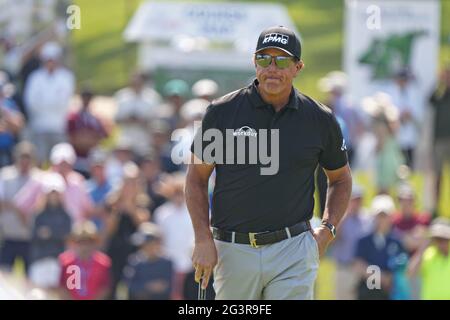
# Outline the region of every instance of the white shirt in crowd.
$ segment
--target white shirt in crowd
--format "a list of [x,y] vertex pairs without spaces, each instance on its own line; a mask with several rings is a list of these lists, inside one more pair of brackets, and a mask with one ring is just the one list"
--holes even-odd
[[397,134],[397,141],[402,149],[415,148],[419,142],[420,132],[420,125],[423,121],[423,102],[420,97],[419,92],[413,85],[407,85],[402,91],[397,84],[392,84],[385,90],[391,97],[393,104],[398,107],[400,115],[403,111],[408,111],[412,114],[412,119],[401,124]]
[[74,94],[75,86],[75,80],[72,72],[64,68],[60,67],[49,73],[47,69],[41,68],[33,72],[30,76],[25,87],[24,97],[29,117],[29,125],[31,130],[36,133],[64,133],[65,129],[66,119],[68,112],[70,100]]
[[188,210],[185,204],[178,206],[169,201],[159,207],[155,211],[155,221],[161,228],[163,235],[163,244],[166,255],[173,261],[175,267],[175,271],[185,273],[191,271],[192,267],[191,257],[194,243],[194,231]]
[[[149,151],[149,147],[151,144],[150,127],[149,129],[150,122],[154,117],[157,106],[160,105],[162,100],[159,94],[151,88],[145,87],[138,93],[130,88],[124,88],[116,93],[116,99],[118,107],[115,119],[119,123],[121,139],[127,141],[132,142],[134,151],[140,154],[144,154]],[[140,120],[142,122],[126,122],[126,120],[133,117]]]

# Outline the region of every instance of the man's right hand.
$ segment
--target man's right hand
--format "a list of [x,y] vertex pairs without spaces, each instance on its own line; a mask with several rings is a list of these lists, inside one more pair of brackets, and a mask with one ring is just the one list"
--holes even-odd
[[199,283],[202,279],[202,289],[206,289],[208,285],[209,280],[214,268],[217,263],[217,252],[213,238],[199,242],[196,241],[192,257],[192,261],[195,269],[195,281]]

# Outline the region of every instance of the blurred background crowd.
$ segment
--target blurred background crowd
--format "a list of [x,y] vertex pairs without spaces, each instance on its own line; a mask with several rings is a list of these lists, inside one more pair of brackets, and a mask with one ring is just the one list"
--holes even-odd
[[[65,26],[64,13],[69,1],[28,1],[15,15],[34,22],[25,26],[18,21],[0,29],[0,296],[11,297],[6,288],[6,282],[42,298],[79,299],[197,299],[197,290],[190,258],[193,244],[193,230],[184,199],[185,165],[174,162],[171,156],[175,143],[170,137],[175,131],[182,139],[181,150],[188,151],[194,132],[194,121],[201,120],[209,102],[227,92],[213,79],[199,77],[190,82],[178,77],[170,78],[157,88],[152,74],[127,64],[128,80],[109,92],[78,78],[70,33]],[[450,299],[450,225],[448,208],[438,204],[449,200],[449,175],[446,171],[450,158],[450,69],[444,65],[425,103],[419,103],[414,94],[414,74],[406,67],[396,71],[389,86],[358,101],[353,101],[347,92],[348,77],[344,72],[336,70],[324,73],[315,85],[323,102],[333,110],[344,134],[355,182],[347,214],[338,229],[338,237],[323,260],[317,283],[317,298],[356,299]],[[418,164],[423,160],[417,151],[423,130],[432,132],[429,160],[430,171],[422,170]],[[315,217],[313,223],[319,221],[326,191],[326,177],[318,167]],[[379,267],[379,290],[370,290],[368,284],[376,271],[371,266]],[[430,112],[434,117],[430,128],[424,120]],[[207,299],[215,298],[211,285],[207,291]],[[295,86],[302,91],[302,73]],[[113,70],[107,77],[115,78]]]

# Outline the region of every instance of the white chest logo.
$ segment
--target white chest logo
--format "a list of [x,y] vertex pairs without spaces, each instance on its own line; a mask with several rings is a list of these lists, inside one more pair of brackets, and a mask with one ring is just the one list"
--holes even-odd
[[249,136],[256,137],[257,135],[257,133],[255,129],[251,128],[248,126],[244,126],[240,128],[235,130],[233,133],[233,136]]

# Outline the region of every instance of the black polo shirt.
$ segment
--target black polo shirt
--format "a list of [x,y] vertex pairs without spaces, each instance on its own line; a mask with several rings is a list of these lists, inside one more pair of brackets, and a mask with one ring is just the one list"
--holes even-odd
[[[257,136],[263,134],[259,129],[267,129],[269,133],[273,129],[279,129],[279,166],[276,174],[262,175],[261,168],[270,167],[268,163],[262,164],[259,157],[257,163],[249,163],[249,153],[255,153],[255,149],[250,149],[248,142],[245,149],[247,162],[243,164],[215,162],[216,179],[211,206],[212,213],[211,222],[214,227],[237,232],[258,232],[278,230],[312,218],[314,205],[314,171],[318,164],[327,169],[332,170],[340,168],[347,164],[346,148],[340,128],[330,109],[293,88],[288,104],[277,113],[274,108],[263,101],[257,90],[257,79],[253,84],[213,101],[209,106],[202,122],[202,131],[198,131],[195,138],[198,142],[202,137],[201,133],[211,128],[219,129],[225,138],[227,133],[244,131],[257,132],[256,138],[252,133],[244,139],[257,139],[257,147],[262,143]],[[204,160],[203,152],[211,142],[207,142],[203,139],[200,143],[202,152],[194,148],[195,140],[190,149],[199,158]],[[266,140],[271,151],[271,143],[270,134]],[[237,155],[237,146],[235,146],[234,159]]]

